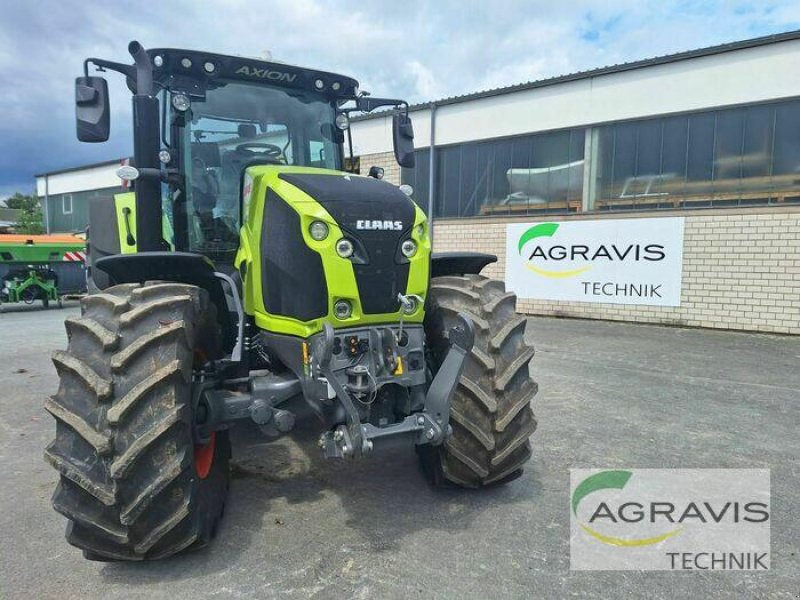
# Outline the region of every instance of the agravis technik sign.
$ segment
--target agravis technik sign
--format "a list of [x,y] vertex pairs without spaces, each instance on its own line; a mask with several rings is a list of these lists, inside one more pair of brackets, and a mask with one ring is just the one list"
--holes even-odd
[[643,305],[679,306],[681,293],[684,217],[521,223],[507,224],[506,257],[506,287],[521,298]]
[[765,469],[570,469],[570,568],[574,570],[663,570],[672,571],[695,570],[769,570],[771,565],[770,553],[771,517],[770,472]]

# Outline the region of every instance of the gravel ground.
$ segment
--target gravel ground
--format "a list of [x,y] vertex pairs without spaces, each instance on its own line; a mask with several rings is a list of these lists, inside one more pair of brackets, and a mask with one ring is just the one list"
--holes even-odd
[[[353,464],[326,462],[317,455],[315,423],[301,426],[294,437],[266,444],[251,427],[237,425],[232,487],[226,518],[214,544],[208,549],[154,564],[91,563],[63,540],[64,519],[49,507],[57,476],[41,457],[55,427],[41,405],[58,384],[48,354],[64,346],[63,317],[79,312],[74,301],[63,310],[7,309],[0,317],[0,538],[0,598],[269,598],[465,598],[596,597],[797,598],[800,593],[798,432],[800,416],[800,338],[539,318],[531,319],[528,330],[538,349],[533,368],[541,389],[534,406],[541,426],[533,438],[535,459],[522,477],[507,486],[483,491],[432,491],[421,477],[413,451],[396,450]],[[772,570],[768,572],[571,572],[569,568],[569,469],[573,467],[671,467],[770,468],[772,472]]]

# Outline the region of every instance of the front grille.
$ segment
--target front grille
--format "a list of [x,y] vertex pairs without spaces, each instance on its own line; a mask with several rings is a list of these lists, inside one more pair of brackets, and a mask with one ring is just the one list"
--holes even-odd
[[396,263],[397,248],[402,232],[392,235],[384,230],[375,232],[347,232],[360,241],[368,255],[368,264],[354,264],[354,271],[362,308],[365,314],[379,314],[396,312],[399,308],[398,293],[406,293],[409,271],[409,263]]
[[[406,291],[409,274],[409,265],[398,253],[399,243],[407,236],[413,225],[415,214],[415,204],[395,186],[372,178],[351,176],[323,174],[293,174],[283,173],[280,177],[309,195],[322,205],[348,235],[360,242],[367,254],[367,264],[354,264],[354,272],[363,311],[367,314],[393,313],[399,309],[398,293]],[[366,230],[359,227],[359,222],[400,222],[399,229]]]
[[267,193],[263,216],[261,243],[262,275],[262,286],[265,307],[268,313],[307,321],[327,315],[327,287],[320,255],[306,245],[302,235],[300,216],[276,193],[270,189]]

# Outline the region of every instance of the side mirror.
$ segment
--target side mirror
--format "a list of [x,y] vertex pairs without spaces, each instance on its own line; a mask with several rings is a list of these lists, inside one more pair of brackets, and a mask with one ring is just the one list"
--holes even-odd
[[407,113],[403,112],[394,113],[393,120],[393,141],[395,158],[400,166],[406,168],[413,168],[415,165],[414,148],[414,135],[412,122]]
[[108,140],[110,131],[110,119],[109,102],[107,81],[101,77],[77,77],[75,85],[76,121],[78,139],[83,142],[104,142]]

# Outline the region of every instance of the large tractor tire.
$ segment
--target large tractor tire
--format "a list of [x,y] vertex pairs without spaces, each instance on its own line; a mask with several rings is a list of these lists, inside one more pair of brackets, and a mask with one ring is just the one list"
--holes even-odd
[[44,406],[56,419],[56,438],[45,450],[45,458],[60,472],[60,481],[53,497],[53,508],[68,518],[67,540],[93,560],[140,560],[164,558],[191,547],[204,546],[213,536],[223,512],[229,481],[230,444],[226,432],[216,432],[203,444],[193,439],[195,410],[192,405],[192,364],[216,357],[220,335],[215,309],[204,290],[190,285],[158,283],[118,285],[82,299],[82,316],[67,318],[68,350],[54,353],[53,359],[60,378],[59,390]]
[[530,406],[538,387],[529,374],[529,364],[534,355],[534,348],[525,341],[526,318],[516,313],[516,295],[506,292],[503,282],[476,275],[439,277],[432,279],[425,321],[426,336],[430,349],[429,364],[434,374],[450,347],[445,333],[457,323],[456,317],[459,312],[469,315],[475,326],[475,342],[451,402],[450,419],[453,434],[439,447],[420,446],[419,451],[424,471],[435,486],[450,483],[465,487],[474,488],[507,482],[520,476],[524,464],[531,458],[530,436],[535,432],[537,424]]

